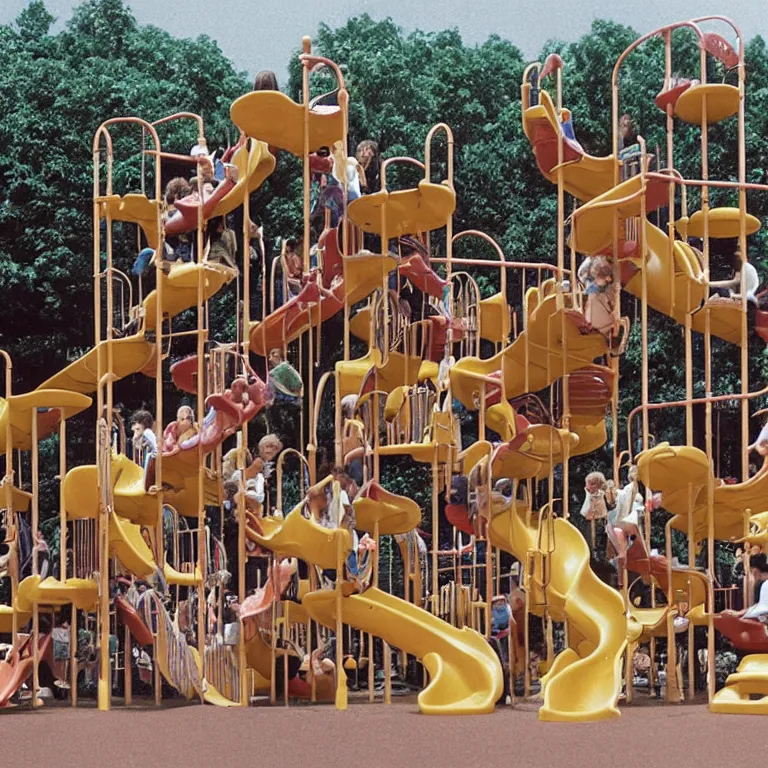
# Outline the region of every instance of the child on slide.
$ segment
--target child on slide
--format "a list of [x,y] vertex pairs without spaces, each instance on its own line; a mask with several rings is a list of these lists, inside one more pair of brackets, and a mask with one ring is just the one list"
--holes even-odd
[[621,587],[627,560],[627,552],[633,538],[638,541],[647,558],[649,556],[640,527],[644,508],[642,496],[638,491],[637,474],[637,466],[631,465],[628,471],[628,482],[621,490],[616,493],[616,507],[608,513],[607,531],[609,540],[616,551],[619,581]]
[[184,405],[177,410],[176,420],[170,423],[163,432],[163,451],[166,452],[176,451],[183,443],[198,434],[199,430],[198,426],[195,422],[193,409],[190,406]]

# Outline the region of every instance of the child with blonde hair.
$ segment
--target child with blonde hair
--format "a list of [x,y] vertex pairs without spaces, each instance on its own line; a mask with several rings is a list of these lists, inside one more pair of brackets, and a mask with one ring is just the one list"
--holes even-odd
[[608,506],[613,507],[615,503],[615,489],[613,481],[607,480],[602,472],[595,471],[588,474],[585,480],[585,498],[581,510],[581,516],[590,521],[608,518]]

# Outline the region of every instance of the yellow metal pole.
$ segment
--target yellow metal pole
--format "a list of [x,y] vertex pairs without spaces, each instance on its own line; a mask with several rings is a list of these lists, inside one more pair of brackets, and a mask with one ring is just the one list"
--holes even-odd
[[[33,534],[32,570],[33,576],[39,576],[39,557],[38,538],[40,534],[39,529],[39,457],[38,434],[38,413],[37,408],[32,408],[31,432],[32,452],[32,490],[31,513],[31,526]],[[39,607],[36,600],[33,605],[33,623],[32,632],[33,654],[33,679],[32,706],[37,707],[39,702],[38,695],[40,685],[39,680]]]

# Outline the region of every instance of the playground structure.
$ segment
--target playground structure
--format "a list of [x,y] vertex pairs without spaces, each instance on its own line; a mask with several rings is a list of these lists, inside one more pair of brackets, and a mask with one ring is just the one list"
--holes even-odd
[[[5,399],[0,400],[0,448],[5,457],[2,504],[11,600],[0,608],[0,632],[10,634],[12,649],[0,668],[0,707],[13,703],[26,683],[39,707],[40,667],[47,663],[77,706],[79,671],[95,674],[98,708],[108,710],[118,678],[126,705],[132,701],[132,648],[152,648],[153,696],[161,704],[163,679],[184,697],[222,706],[247,706],[255,697],[324,700],[346,709],[349,679],[365,679],[373,702],[380,668],[384,701],[392,700],[392,648],[406,676],[411,656],[424,668],[418,706],[425,714],[479,714],[535,694],[533,676],[542,671],[540,719],[583,722],[619,716],[618,697],[633,701],[633,653],[640,643],[650,648],[649,690],[664,673],[668,702],[696,695],[695,627],[704,627],[711,667],[718,632],[749,654],[719,692],[712,672],[705,679],[712,712],[766,713],[768,702],[768,634],[760,623],[724,610],[712,568],[717,541],[765,545],[765,467],[749,477],[749,404],[768,390],[749,391],[746,269],[736,298],[709,298],[710,240],[737,237],[742,258],[760,222],[747,212],[747,191],[768,188],[746,182],[744,45],[740,29],[723,17],[709,17],[662,28],[634,42],[613,70],[612,155],[591,157],[576,140],[570,112],[563,107],[563,62],[555,55],[526,69],[521,86],[523,126],[540,171],[557,189],[557,263],[510,262],[492,238],[474,229],[454,234],[454,140],[449,126],[439,123],[427,133],[423,159],[396,157],[381,162],[381,189],[350,200],[348,175],[342,172],[343,214],[311,242],[310,196],[319,148],[329,148],[333,169],[347,168],[349,95],[340,67],[304,46],[302,103],[276,91],[252,91],[232,104],[231,119],[245,137],[228,160],[237,171],[207,197],[200,174],[195,200],[180,201],[175,218],[164,215],[162,162],[198,162],[161,149],[161,127],[170,120],[193,120],[204,146],[203,118],[183,112],[152,124],[135,117],[103,122],[94,136],[94,347],[30,393],[13,394],[13,364],[6,353]],[[303,284],[291,299],[283,270],[281,306],[266,292],[285,256],[261,268],[261,318],[252,318],[251,258],[238,255],[239,270],[207,258],[206,223],[242,207],[243,243],[249,243],[250,195],[274,171],[278,151],[302,158],[304,194]],[[638,541],[617,534],[618,590],[593,571],[599,522],[584,533],[572,523],[569,461],[612,445],[611,477],[619,488],[626,453],[645,489]],[[300,451],[284,450],[275,466],[276,503],[247,504],[249,422],[270,406],[268,356],[273,349],[297,363],[303,382]],[[645,141],[623,148],[619,132],[621,65],[634,49],[656,35],[665,41],[664,85],[655,102],[667,117],[666,164],[651,171]],[[677,403],[654,403],[648,368],[648,308],[679,322],[685,333],[686,399]],[[162,255],[167,235],[196,230],[194,261],[169,263],[156,255],[154,288],[146,293],[113,265],[113,222],[136,225],[138,241]],[[205,511],[223,506],[222,462],[233,443],[237,449],[238,568],[231,582],[240,609],[233,640],[226,637],[224,548]],[[134,375],[154,377],[158,451],[130,457],[113,394],[115,381]],[[59,431],[60,518],[58,575],[41,576],[39,442]],[[622,430],[619,417],[620,367],[629,328],[618,297],[622,288],[640,301],[642,399]],[[742,482],[727,486],[714,475],[713,405],[719,400],[741,403]],[[113,131],[127,123],[140,128],[152,184],[140,194],[113,190]],[[382,464],[407,456],[431,478],[430,547],[423,547],[421,507],[383,486]],[[738,123],[737,182],[708,178],[708,127],[734,116]],[[96,411],[94,464],[66,467],[66,422],[94,404]],[[741,348],[741,392],[713,397],[712,336]],[[209,338],[207,301],[238,284],[237,337],[226,346]],[[353,499],[354,529],[341,524],[346,506],[338,476],[319,476],[319,448],[331,448],[337,466],[359,461],[364,481]],[[701,179],[686,179],[673,167],[675,120],[701,127]],[[163,389],[169,373],[176,388],[194,396],[198,434],[184,441],[169,424]],[[702,58],[698,81],[673,82],[673,37],[684,30],[696,36]],[[649,422],[655,409],[685,409],[686,445],[652,441]],[[384,536],[398,542],[404,568],[402,597],[384,589],[378,553]],[[343,360],[318,377],[324,321],[343,317]],[[578,255],[608,258],[613,281],[604,292],[590,292],[579,282]],[[494,596],[516,590],[523,595],[502,632],[492,630]],[[299,461],[300,502],[290,511],[282,505],[286,457]],[[310,74],[321,66],[336,80],[331,105],[310,99]],[[694,333],[702,334],[706,398],[694,399]],[[498,258],[479,260],[454,255],[468,236],[484,240]],[[392,190],[390,169],[401,164],[424,171],[417,186]],[[651,516],[668,513],[664,556],[651,551]],[[545,656],[537,670],[529,665],[531,623],[541,623]],[[709,207],[709,189],[735,189],[739,207]],[[320,446],[321,410],[333,400],[333,445]],[[477,420],[477,439],[464,449],[458,406]],[[471,269],[498,273],[497,292],[484,298]],[[672,529],[688,536],[688,562],[672,562]],[[78,657],[79,629],[94,627],[95,657]],[[687,694],[677,652],[680,619],[686,619]],[[704,448],[694,444],[694,407],[705,405]],[[55,658],[52,632],[69,630],[68,658]],[[247,585],[248,558],[264,562],[264,581]],[[421,298],[419,312],[405,310],[400,299],[406,284]],[[701,190],[701,210],[688,212],[686,188]],[[196,353],[180,359],[175,351],[185,337],[195,339]],[[665,642],[668,670],[656,669],[656,644]],[[716,22],[727,27],[737,43],[701,27]],[[193,331],[174,329],[181,314],[196,315]],[[649,213],[667,208],[665,229],[651,223]],[[704,540],[708,569],[696,567],[697,546]],[[352,337],[368,346],[367,354],[352,359]],[[623,487],[633,507],[637,485],[628,479]],[[643,582],[650,588],[641,602],[633,590]],[[744,600],[752,594],[745,558]],[[713,70],[724,72],[723,82],[707,82]],[[439,140],[446,158],[432,162]],[[464,477],[465,496],[451,496]]]

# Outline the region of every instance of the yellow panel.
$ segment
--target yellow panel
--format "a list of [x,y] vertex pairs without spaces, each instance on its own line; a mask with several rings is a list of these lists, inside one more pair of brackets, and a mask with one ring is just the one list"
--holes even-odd
[[426,442],[422,443],[407,443],[396,445],[383,446],[378,449],[381,456],[409,456],[415,461],[422,463],[431,464],[434,460],[441,464],[446,462],[448,457],[448,446],[435,443],[436,442]]
[[102,342],[87,353],[47,380],[37,388],[41,390],[62,389],[85,394],[93,392],[97,389],[98,371],[106,372],[108,359],[108,345],[112,344],[113,372],[118,380],[143,370],[154,356],[155,345],[147,342],[143,334],[107,341]]
[[500,292],[486,299],[480,301],[480,332],[481,338],[494,343],[508,342],[511,326],[509,307],[505,298]]
[[358,529],[373,534],[376,521],[379,521],[379,535],[391,535],[408,533],[421,522],[421,509],[413,500],[391,493],[380,486],[376,486],[376,500],[365,497],[358,497],[353,504],[356,515],[356,525]]
[[210,218],[224,216],[243,204],[243,200],[246,188],[249,194],[258,189],[274,170],[276,165],[275,157],[269,152],[268,147],[264,142],[252,141],[250,150],[245,146],[236,152],[232,162],[238,167],[238,180],[235,185],[219,202],[212,213]]
[[[11,485],[13,511],[18,512],[25,512],[29,509],[32,498],[32,494]],[[6,483],[10,482],[9,478],[5,478],[0,483],[0,509],[5,508],[6,504]]]
[[[497,657],[485,639],[471,628],[456,629],[428,612],[371,586],[363,594],[342,598],[342,619],[345,623],[384,639],[392,645],[420,659],[429,673],[431,683],[419,694],[418,703],[422,714],[491,714],[503,689],[503,673]],[[305,596],[304,606],[315,620],[329,627],[336,627],[336,594],[331,591],[317,591]]]
[[[416,188],[391,192],[383,190],[372,194],[362,196],[350,204],[348,209],[349,217],[355,224],[366,232],[382,235],[382,226],[386,226],[386,239],[424,232],[444,227],[455,210],[456,204],[455,192],[444,184],[436,184],[422,180]],[[382,223],[382,212],[385,216],[385,224]]]
[[579,456],[588,454],[601,448],[607,441],[606,423],[604,419],[593,425],[586,424],[582,425],[572,423],[571,428],[579,437],[579,441],[572,452],[572,456]]
[[425,381],[429,380],[436,381],[439,373],[439,364],[430,360],[423,360],[420,365],[418,375],[418,381]]
[[73,604],[80,610],[89,611],[95,610],[98,600],[98,586],[95,581],[87,579],[68,579],[63,582],[51,577],[43,579],[39,575],[27,577],[19,585],[17,595],[17,608],[24,612],[30,612],[35,604],[42,605],[53,605],[57,606]]
[[705,109],[704,103],[706,100],[706,124],[713,124],[721,121],[737,113],[739,106],[739,91],[737,87],[721,83],[714,84],[698,85],[690,88],[682,94],[676,102],[675,111],[675,116],[686,122],[700,126]]
[[[6,605],[0,605],[0,633],[5,634],[10,634],[13,630],[13,619],[14,611],[13,607]],[[31,612],[24,612],[16,610],[18,623],[17,625],[20,629],[24,627],[31,618]]]
[[[207,301],[226,284],[236,277],[236,271],[221,264],[207,263],[173,263],[168,275],[163,274],[163,314],[172,318],[187,309],[197,305],[197,285],[198,275],[203,281],[203,301]],[[153,290],[143,301],[144,318],[144,328],[152,330],[156,328],[156,313],[157,291]]]
[[6,429],[9,421],[11,427],[12,447],[19,450],[30,450],[32,445],[32,422],[36,408],[59,409],[62,419],[68,419],[88,408],[92,401],[90,397],[80,393],[56,389],[47,389],[30,392],[22,395],[14,395],[7,399],[0,398],[0,453],[6,452]]
[[144,194],[130,193],[121,198],[115,194],[102,199],[103,203],[101,209],[102,216],[106,215],[108,210],[114,220],[140,225],[144,233],[149,247],[156,249],[159,243],[158,214],[161,205],[155,200],[149,200]]
[[[248,136],[301,157],[304,153],[304,106],[294,102],[287,96],[277,91],[255,91],[238,98],[231,106],[231,120]],[[309,153],[325,146],[332,148],[334,143],[343,139],[343,114],[338,107],[322,107],[309,111]]]
[[357,312],[350,320],[350,333],[357,338],[370,346],[370,307],[365,307]]
[[710,707],[710,712],[729,714],[768,714],[768,654],[752,654],[743,658],[738,667],[737,673],[729,675],[724,688],[716,692]]
[[[709,226],[708,234],[712,238],[738,238],[740,234],[740,212],[738,208],[728,207],[710,208],[708,220]],[[704,238],[704,215],[702,210],[695,212],[688,221],[687,228],[687,237]],[[747,212],[745,235],[751,235],[758,231],[761,226],[760,220]]]
[[715,336],[736,345],[740,345],[741,339],[741,323],[743,315],[741,301],[736,299],[729,299],[723,298],[708,300],[703,309],[695,314],[692,319],[692,328],[704,335],[706,328],[706,312],[710,313],[710,332]]

